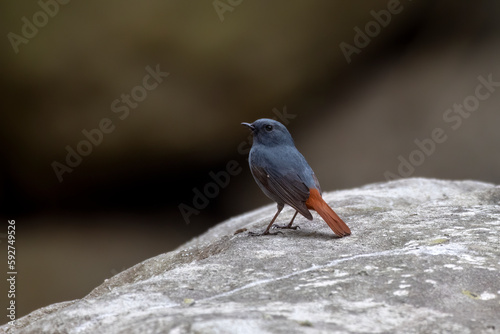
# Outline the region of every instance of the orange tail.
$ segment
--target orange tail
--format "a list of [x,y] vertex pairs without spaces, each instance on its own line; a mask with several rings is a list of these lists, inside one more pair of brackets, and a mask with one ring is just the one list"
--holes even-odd
[[322,198],[318,190],[311,187],[310,191],[310,195],[306,203],[307,208],[317,211],[318,213],[325,221],[336,235],[340,237],[346,236],[351,234],[349,227],[345,223],[333,210]]

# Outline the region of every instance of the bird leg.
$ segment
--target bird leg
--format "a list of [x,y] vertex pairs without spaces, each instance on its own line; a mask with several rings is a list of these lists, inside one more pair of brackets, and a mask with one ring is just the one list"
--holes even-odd
[[296,211],[289,224],[287,225],[277,225],[277,224],[273,226],[273,228],[284,229],[291,229],[295,230],[299,228],[300,230],[300,227],[298,226],[292,226],[294,220],[297,215],[298,211]]
[[279,203],[277,208],[278,210],[273,218],[269,224],[264,232],[260,233],[253,232],[249,232],[249,233],[251,236],[270,235],[276,235],[281,232],[272,233],[270,232],[269,231],[274,222],[282,210],[284,206],[285,205],[281,205],[280,207]]

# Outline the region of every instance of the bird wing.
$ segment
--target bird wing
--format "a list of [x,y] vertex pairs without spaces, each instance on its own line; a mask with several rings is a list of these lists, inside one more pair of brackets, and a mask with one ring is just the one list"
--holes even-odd
[[310,193],[308,188],[297,173],[289,170],[284,172],[278,170],[278,171],[273,172],[262,167],[258,167],[253,164],[251,167],[253,175],[258,179],[264,188],[271,193],[279,198],[283,202],[294,208],[304,216],[310,220],[312,219],[312,215],[307,208],[305,202],[308,200]]

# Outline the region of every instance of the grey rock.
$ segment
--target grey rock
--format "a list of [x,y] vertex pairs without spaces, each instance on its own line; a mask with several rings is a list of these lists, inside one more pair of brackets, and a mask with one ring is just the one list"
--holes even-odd
[[[500,186],[473,181],[450,181],[423,179],[404,179],[324,194],[325,198],[352,229],[352,236],[338,239],[318,216],[311,222],[301,217],[296,220],[301,230],[286,230],[275,236],[251,237],[246,231],[234,234],[238,229],[263,230],[276,210],[272,205],[229,219],[174,251],[147,260],[107,280],[83,299],[52,305],[38,310],[18,320],[14,328],[5,325],[0,328],[8,333],[339,333],[500,333]],[[288,207],[277,220],[285,223],[294,212]]]

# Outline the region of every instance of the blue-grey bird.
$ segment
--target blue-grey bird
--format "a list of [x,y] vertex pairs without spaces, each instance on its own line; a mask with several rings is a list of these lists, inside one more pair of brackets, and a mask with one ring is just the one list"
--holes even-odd
[[296,212],[288,225],[279,227],[296,229],[292,224],[298,212],[311,221],[313,216],[309,210],[316,210],[337,236],[342,237],[352,234],[350,229],[344,222],[322,198],[319,182],[311,168],[301,153],[296,149],[293,139],[284,125],[277,121],[269,119],[260,119],[252,123],[241,123],[253,132],[253,143],[249,155],[249,163],[251,172],[257,184],[268,197],[277,203],[277,212],[262,235],[271,234],[269,231],[274,222],[286,204],[294,208]]

